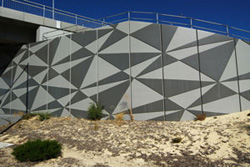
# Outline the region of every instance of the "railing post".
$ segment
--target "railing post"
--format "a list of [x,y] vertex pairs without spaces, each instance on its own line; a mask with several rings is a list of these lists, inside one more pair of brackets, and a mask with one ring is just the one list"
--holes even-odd
[[156,13],[156,21],[158,25],[159,23],[159,15],[160,14]]
[[78,20],[77,22],[78,16],[76,13],[75,17],[76,21],[75,19],[75,24],[77,25]]
[[130,21],[130,11],[128,11],[128,21]]
[[4,0],[2,0],[1,6],[4,7]]
[[105,18],[103,18],[102,23],[102,25],[105,25]]
[[227,36],[229,36],[229,26],[227,24],[226,27]]
[[43,5],[43,17],[45,17],[45,5]]
[[190,28],[193,28],[193,20],[194,19],[190,18]]

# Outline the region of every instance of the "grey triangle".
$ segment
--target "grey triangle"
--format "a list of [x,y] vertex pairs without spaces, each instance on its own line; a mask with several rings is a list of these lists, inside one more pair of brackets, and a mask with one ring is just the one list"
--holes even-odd
[[87,98],[89,96],[86,96],[83,92],[79,91],[78,91],[71,100],[71,104],[77,103],[78,102],[82,100]]
[[[38,91],[39,87],[39,86],[35,88],[28,92],[28,108],[30,111],[32,106]],[[26,102],[27,94],[25,94],[19,97],[19,98],[22,102]]]
[[75,60],[79,59],[93,55],[95,54],[93,53],[87,49],[86,48],[82,48],[80,49],[74,53],[72,55],[71,59],[72,61]]
[[165,110],[167,111],[178,110],[182,110],[183,108],[177,104],[167,98],[165,98]]
[[29,69],[29,74],[32,78],[33,77],[37,75],[45,70],[47,70],[47,67],[37,66],[31,66],[30,64]]
[[[99,80],[99,85],[102,85],[111,83],[115,82],[129,79],[129,75],[121,71],[121,72],[118,73],[104,79],[100,81]],[[94,86],[93,84],[92,86]]]
[[163,42],[162,40],[163,44],[163,51],[165,51],[168,47],[177,29],[177,27],[175,26],[165,25],[161,25],[162,27],[162,36]]
[[163,67],[161,67],[162,61],[162,57],[160,57],[158,58],[153,62],[146,68],[138,75],[136,76],[138,77],[150,72]]
[[58,99],[67,95],[70,93],[69,89],[65,88],[61,88],[49,86],[48,89],[48,93],[56,99]]
[[163,81],[160,79],[136,79],[148,87],[160,94],[163,95],[163,92],[162,87]]
[[70,62],[70,59],[71,55],[70,55],[68,56],[67,56],[58,62],[53,65],[54,66],[66,63]]
[[51,65],[53,60],[59,44],[61,38],[56,38],[52,40],[49,44],[49,53],[48,58],[49,56],[49,62],[46,63]]
[[164,66],[171,64],[178,61],[179,60],[165,53],[163,53],[163,62]]
[[71,113],[74,117],[79,118],[87,118],[87,111],[74,109],[71,109]]
[[186,64],[199,71],[199,68],[198,55],[196,54],[193,55],[188,57],[181,60],[181,62],[185,63]]
[[63,111],[63,109],[60,109],[55,111],[49,114],[52,116],[55,117],[60,117]]
[[47,61],[48,56],[47,58],[48,52],[48,45],[45,45],[45,46],[36,52],[35,51],[35,55],[37,55],[41,60],[47,64],[48,59]]
[[84,47],[96,40],[97,36],[96,38],[96,31],[92,30],[88,31],[85,31],[80,33],[74,34],[72,36],[71,40],[77,43],[83,47]]
[[112,31],[114,29],[110,28],[112,29],[99,29],[98,32],[98,39]]
[[127,53],[122,53],[118,54],[99,54],[99,56],[108,62],[121,70],[125,70],[125,69],[129,68],[129,54]]
[[167,111],[166,114],[165,120],[168,121],[180,121],[180,119],[181,119],[184,112],[184,110],[182,110],[171,114],[167,114]]
[[63,108],[63,106],[56,100],[54,101],[53,101],[48,104],[48,108],[50,109],[57,108]]
[[203,102],[204,104],[207,103],[218,100],[219,99],[220,99],[233,95],[238,94],[225,86],[221,84],[218,83],[207,92],[203,95]]
[[[217,81],[220,79],[229,60],[231,56],[234,49],[234,43],[232,42],[219,46],[204,52],[200,53],[200,67],[201,72],[205,74],[213,79]],[[215,60],[217,61],[214,61]]]
[[234,39],[233,38],[225,36],[226,35],[214,34],[212,35],[211,35],[205,38],[201,39],[199,39],[199,46],[213,43],[221,42],[226,41]]
[[130,84],[129,81],[127,81],[125,82],[120,84],[104,91],[100,93],[99,94],[99,101],[100,103],[105,105],[105,110],[111,114],[116,107],[118,103],[119,103],[121,99],[124,95],[124,94],[128,88]]
[[[71,70],[71,80],[72,84],[78,88],[80,88],[81,85],[87,73],[92,62],[94,57],[91,57],[89,58],[84,61],[80,63],[68,70],[63,73],[62,74],[62,75],[66,73],[69,73]],[[66,75],[66,80],[67,78],[70,75]]]
[[133,109],[133,114],[143,113],[152,112],[156,112],[163,111],[163,100],[159,100],[161,101],[158,101],[151,103],[141,106],[134,108]]
[[115,29],[114,29],[110,36],[108,38],[105,42],[101,47],[99,50],[99,52],[100,52],[110,46],[119,41],[127,36],[127,34],[119,30]]
[[133,66],[143,62],[154,57],[158,56],[160,54],[158,53],[132,53],[130,54],[131,56],[131,66]]
[[250,101],[250,90],[246,91],[239,94]]
[[140,29],[130,35],[145,43],[159,50],[161,50],[161,43],[160,38],[161,40],[160,31],[160,25],[158,24],[153,24],[149,25],[141,29]]

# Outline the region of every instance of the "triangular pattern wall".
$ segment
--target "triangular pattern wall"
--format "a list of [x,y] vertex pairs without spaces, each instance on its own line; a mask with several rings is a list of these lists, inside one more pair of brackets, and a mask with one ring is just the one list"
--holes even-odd
[[24,45],[6,69],[0,78],[0,114],[11,114],[27,110],[37,112],[49,112],[54,116],[87,117],[87,110],[90,103],[98,101],[105,106],[104,114],[106,119],[114,118],[116,113],[127,111],[131,109],[136,120],[165,120],[169,121],[192,120],[196,115],[204,113],[208,116],[219,115],[250,109],[250,48],[249,43],[225,36],[203,31],[187,28],[142,22],[129,21],[116,24],[114,28],[104,27],[46,41]]

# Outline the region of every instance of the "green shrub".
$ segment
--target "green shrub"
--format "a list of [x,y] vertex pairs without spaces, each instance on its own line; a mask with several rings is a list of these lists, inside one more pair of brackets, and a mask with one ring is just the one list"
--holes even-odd
[[39,116],[39,120],[42,121],[43,121],[50,118],[50,114],[48,113],[28,113],[30,114],[23,115],[22,118],[23,119],[27,120],[33,117],[38,115]]
[[179,143],[183,140],[182,139],[181,137],[175,137],[177,138],[173,138],[172,141],[174,143]]
[[33,113],[28,113],[30,114],[26,114],[22,116],[22,119],[27,120],[37,115]]
[[44,141],[37,139],[39,140],[29,141],[27,142],[14,148],[12,154],[16,159],[22,162],[29,161],[36,162],[58,157],[60,154],[61,156],[61,144],[60,144],[55,140],[44,140]]
[[39,117],[39,120],[42,121],[46,120],[50,118],[50,114],[48,113],[38,113]]
[[91,103],[91,104],[88,109],[88,116],[87,114],[88,119],[93,120],[100,120],[102,117],[103,116],[102,111],[104,108],[105,107],[97,103]]

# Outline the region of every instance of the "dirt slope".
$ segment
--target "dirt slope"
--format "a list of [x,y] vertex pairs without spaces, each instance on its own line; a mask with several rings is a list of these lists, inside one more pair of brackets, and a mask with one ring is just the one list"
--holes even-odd
[[[18,163],[11,155],[12,147],[0,149],[0,166],[19,166],[54,167],[93,166],[98,167],[119,166],[123,167],[132,166],[186,166],[250,166],[250,116],[247,116],[250,111],[245,111],[222,116],[208,118],[204,121],[167,122],[145,121],[126,121],[122,122],[112,121],[99,121],[95,122],[82,119],[70,118],[54,118],[41,122],[34,118],[20,122],[7,132],[0,136],[0,142],[6,142],[13,143],[17,145],[31,139],[57,139],[63,146],[63,151],[61,157],[38,163]],[[179,136],[183,140],[179,143],[172,143],[172,139]]]

